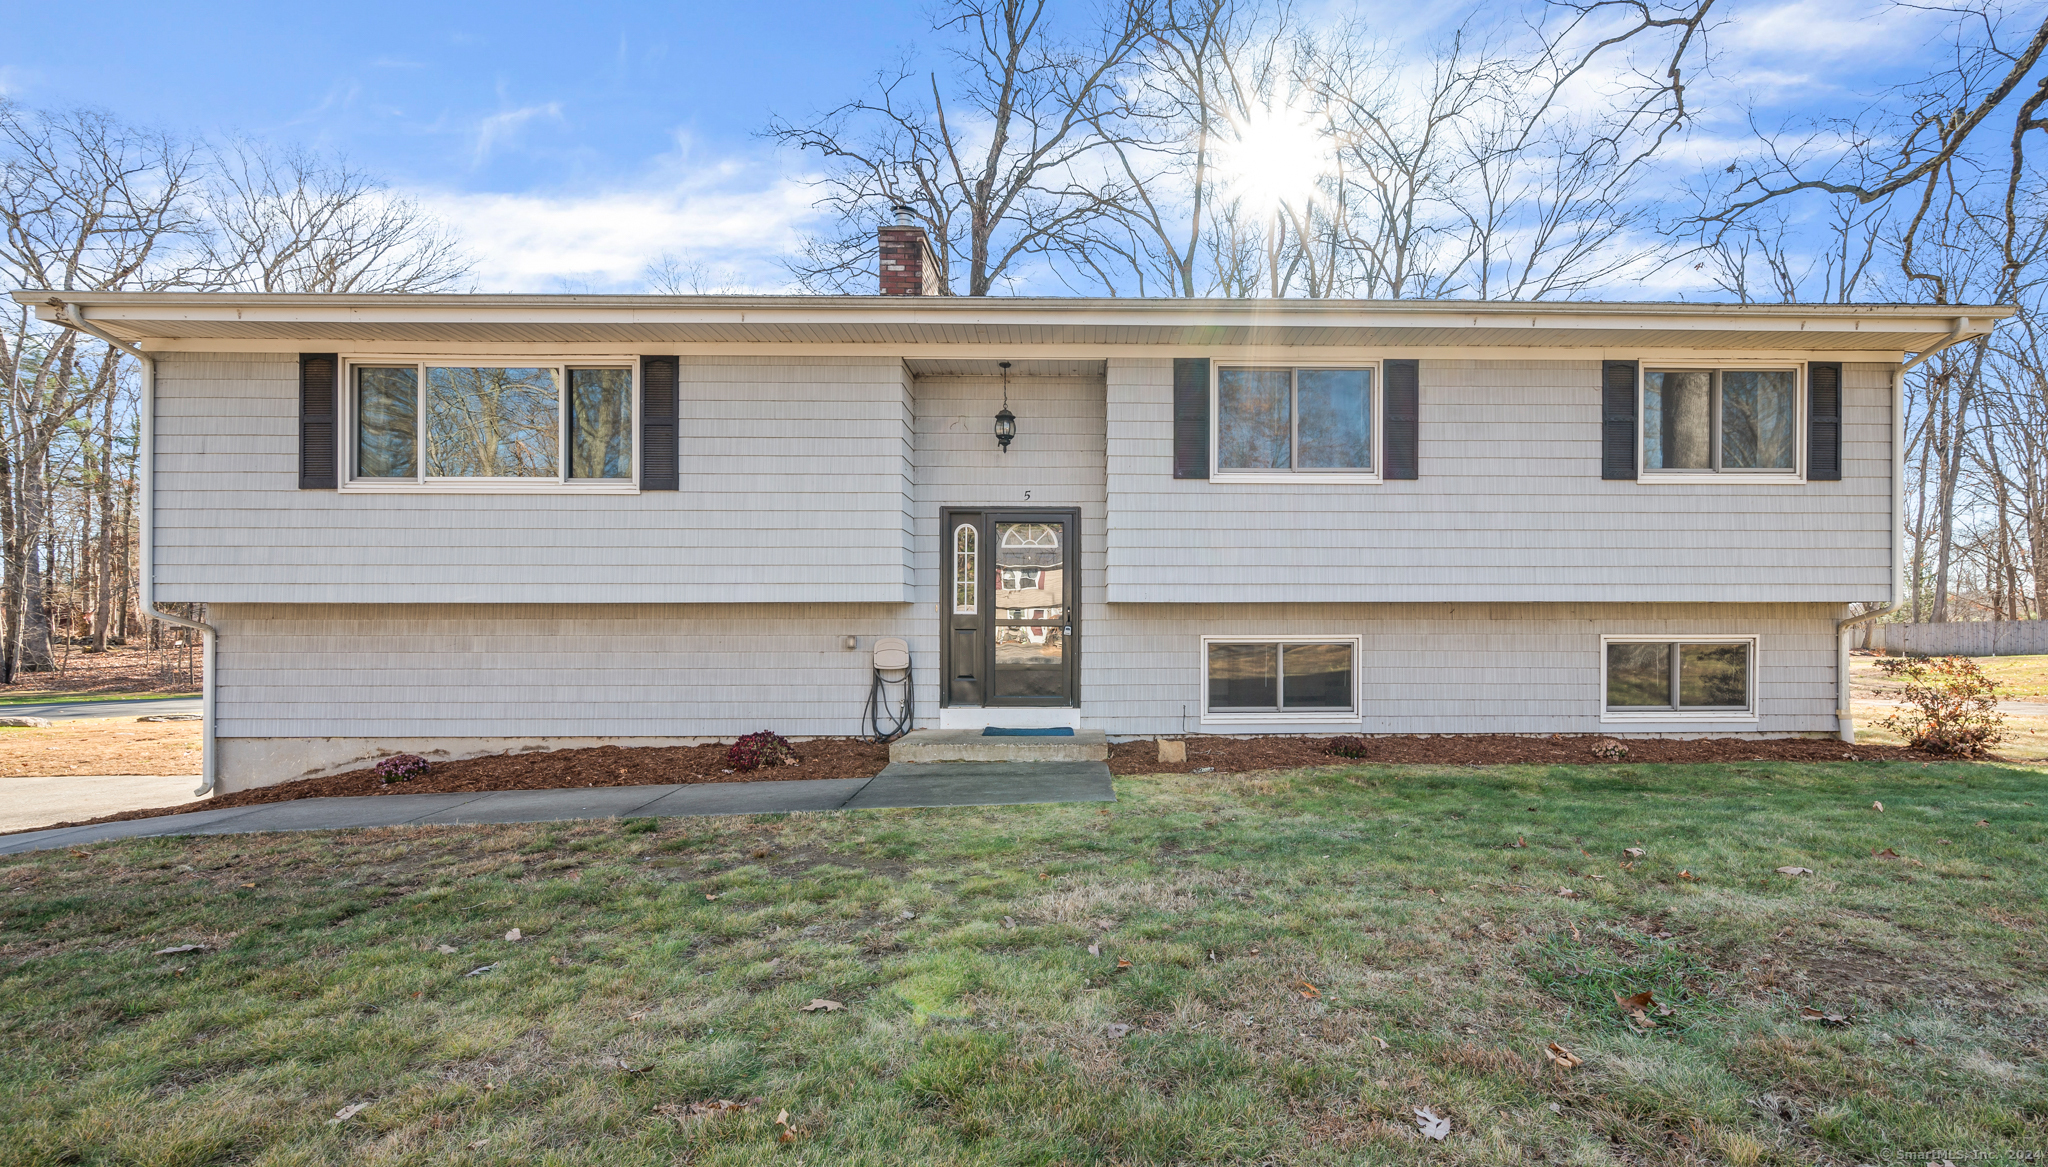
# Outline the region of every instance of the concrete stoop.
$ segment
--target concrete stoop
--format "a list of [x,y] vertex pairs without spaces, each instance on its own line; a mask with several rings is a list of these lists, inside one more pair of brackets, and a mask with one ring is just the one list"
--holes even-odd
[[1108,754],[1107,736],[1102,730],[1078,729],[1070,736],[984,736],[980,729],[917,729],[890,744],[891,763],[1106,761]]

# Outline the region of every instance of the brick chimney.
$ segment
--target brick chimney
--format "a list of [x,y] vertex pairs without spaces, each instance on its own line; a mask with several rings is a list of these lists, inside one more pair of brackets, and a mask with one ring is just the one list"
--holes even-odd
[[896,223],[879,228],[880,294],[887,296],[936,296],[944,293],[939,268],[924,228],[916,222],[913,207],[896,205]]

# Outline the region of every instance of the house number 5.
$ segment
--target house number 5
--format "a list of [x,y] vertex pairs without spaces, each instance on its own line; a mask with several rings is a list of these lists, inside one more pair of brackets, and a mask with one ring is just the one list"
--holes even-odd
[[1032,490],[1025,490],[1023,496],[1025,501],[1030,501],[1032,496]]

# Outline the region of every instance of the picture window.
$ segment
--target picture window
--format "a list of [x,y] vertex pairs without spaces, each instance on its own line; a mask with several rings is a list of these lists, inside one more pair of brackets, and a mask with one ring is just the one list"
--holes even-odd
[[353,460],[351,482],[366,485],[630,485],[634,477],[636,418],[633,370],[629,367],[415,363],[367,363],[353,366],[350,402]]
[[1216,471],[1219,477],[1376,472],[1376,370],[1371,367],[1343,368],[1289,367],[1269,368],[1219,367],[1215,387]]

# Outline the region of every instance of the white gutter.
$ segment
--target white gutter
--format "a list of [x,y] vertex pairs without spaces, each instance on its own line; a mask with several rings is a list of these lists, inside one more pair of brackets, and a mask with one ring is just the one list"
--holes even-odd
[[202,782],[194,796],[205,796],[215,788],[217,773],[216,712],[216,678],[217,630],[207,624],[156,609],[154,597],[154,397],[156,362],[151,355],[88,322],[81,307],[53,298],[48,303],[62,312],[58,324],[105,342],[138,359],[142,376],[138,406],[140,417],[140,515],[138,590],[139,605],[145,616],[200,632],[202,641]]
[[1893,579],[1890,599],[1884,605],[1838,622],[1837,705],[1838,734],[1843,743],[1855,743],[1850,677],[1850,629],[1888,615],[1905,607],[1907,586],[1904,546],[1905,403],[1903,397],[1903,376],[1908,372],[1944,350],[1972,336],[1969,317],[1957,317],[1947,338],[1931,348],[1918,354],[1891,374],[1892,386],[1891,403],[1894,419],[1892,442],[1893,453],[1892,544]]

